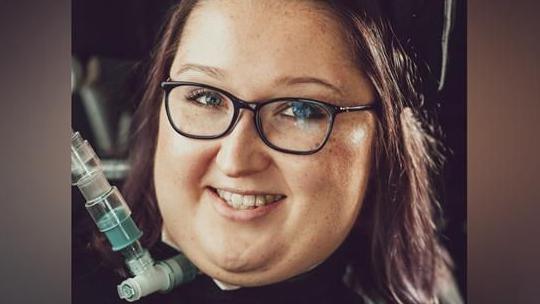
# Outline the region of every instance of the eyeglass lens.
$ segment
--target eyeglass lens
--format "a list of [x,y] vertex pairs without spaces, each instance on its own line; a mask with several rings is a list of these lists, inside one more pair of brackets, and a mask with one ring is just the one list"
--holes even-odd
[[[331,113],[322,105],[312,101],[296,100],[277,100],[265,104],[260,109],[258,121],[261,134],[267,141],[280,149],[303,152],[317,149],[324,143],[331,123]],[[180,85],[170,90],[168,98],[169,115],[174,126],[183,133],[194,136],[202,136],[209,137],[223,134],[233,122],[235,109],[233,100],[219,91],[204,87],[192,85]]]

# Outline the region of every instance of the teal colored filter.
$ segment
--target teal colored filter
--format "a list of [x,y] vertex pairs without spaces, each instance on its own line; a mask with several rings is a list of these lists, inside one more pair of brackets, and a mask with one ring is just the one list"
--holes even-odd
[[140,231],[131,217],[130,217],[128,212],[123,208],[116,208],[104,214],[96,223],[100,231],[104,233],[112,246],[112,251],[120,251],[138,240],[142,235],[142,231]]
[[157,292],[166,292],[172,290],[174,287],[192,280],[198,274],[198,270],[191,264],[187,258],[181,255],[162,261],[155,262],[148,251],[144,249],[138,240],[143,235],[131,217],[131,211],[116,186],[111,186],[104,175],[99,159],[88,142],[83,139],[78,132],[72,132],[71,155],[71,170],[72,184],[78,187],[86,202],[85,207],[100,231],[105,235],[112,247],[112,251],[120,251],[124,258],[129,271],[133,276],[123,281],[117,288],[119,297],[130,302],[136,301],[145,296]]

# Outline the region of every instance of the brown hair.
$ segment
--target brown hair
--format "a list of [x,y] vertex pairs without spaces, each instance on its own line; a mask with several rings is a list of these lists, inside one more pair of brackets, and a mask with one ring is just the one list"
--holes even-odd
[[[394,303],[435,303],[440,274],[447,272],[444,251],[437,240],[436,229],[433,219],[437,204],[433,194],[431,181],[437,162],[436,142],[419,114],[422,97],[417,90],[419,83],[414,63],[408,57],[374,1],[316,1],[324,4],[341,22],[356,56],[358,65],[370,79],[381,102],[378,118],[373,171],[364,205],[356,225],[348,239],[353,274],[348,282],[351,287],[374,299],[379,299]],[[124,196],[131,206],[134,219],[145,233],[141,241],[144,246],[151,247],[160,239],[162,220],[157,207],[153,178],[153,164],[157,138],[160,103],[163,97],[159,83],[167,78],[186,19],[197,4],[197,0],[184,0],[171,9],[160,40],[153,54],[142,100],[134,116],[132,128],[133,138],[130,159],[132,167],[130,174],[123,187]]]

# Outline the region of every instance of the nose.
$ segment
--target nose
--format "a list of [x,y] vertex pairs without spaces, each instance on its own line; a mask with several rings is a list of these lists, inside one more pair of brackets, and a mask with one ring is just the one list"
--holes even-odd
[[230,177],[239,177],[257,173],[265,170],[271,164],[271,159],[266,146],[259,137],[252,119],[254,113],[250,111],[241,111],[238,121],[231,133],[222,138],[220,148],[216,157],[216,161],[217,165],[224,174]]

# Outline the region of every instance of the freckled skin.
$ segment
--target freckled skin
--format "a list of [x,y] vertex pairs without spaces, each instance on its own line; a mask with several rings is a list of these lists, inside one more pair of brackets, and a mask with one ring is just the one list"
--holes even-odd
[[[183,137],[172,129],[162,107],[161,111],[154,174],[157,199],[168,236],[203,272],[226,283],[244,286],[264,285],[290,278],[323,261],[341,244],[352,227],[361,207],[369,174],[375,119],[372,112],[352,112],[338,115],[330,139],[322,150],[310,156],[291,155],[272,150],[263,143],[256,132],[251,112],[245,111],[232,133],[218,140],[196,140]],[[365,104],[373,101],[373,89],[362,72],[355,67],[339,26],[328,14],[305,1],[205,1],[194,11],[188,20],[171,71],[171,77],[176,80],[202,82],[225,89],[245,100],[259,100],[283,96],[295,96],[317,99],[341,105]],[[286,194],[286,201],[264,217],[248,222],[233,222],[215,212],[205,186],[224,186]],[[342,95],[315,84],[276,85],[275,80],[284,76],[306,76],[324,78],[341,89]],[[186,63],[218,67],[226,73],[224,79],[217,79],[200,72],[175,73],[180,65]],[[351,141],[350,132],[362,128],[365,135],[361,140]]]

